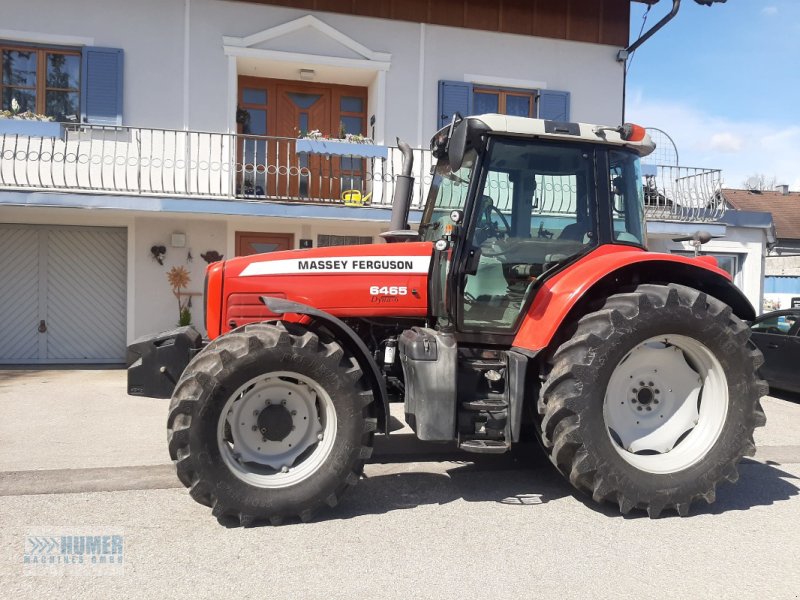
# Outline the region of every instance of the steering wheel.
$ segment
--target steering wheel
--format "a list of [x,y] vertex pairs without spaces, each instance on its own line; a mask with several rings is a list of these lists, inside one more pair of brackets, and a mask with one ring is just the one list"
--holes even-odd
[[[511,228],[504,214],[495,206],[493,201],[489,196],[483,195],[481,199],[483,215],[483,220],[476,225],[475,236],[475,241],[478,245],[490,238],[502,239],[511,235]],[[492,219],[492,212],[497,214],[505,230],[504,232]]]

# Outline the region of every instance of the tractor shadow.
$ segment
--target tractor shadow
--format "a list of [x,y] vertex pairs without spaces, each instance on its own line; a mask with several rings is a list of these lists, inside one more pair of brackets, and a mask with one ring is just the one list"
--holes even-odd
[[[366,466],[365,475],[336,508],[320,512],[313,521],[347,520],[372,515],[378,515],[425,506],[440,506],[458,501],[507,505],[526,510],[543,509],[551,501],[572,497],[597,514],[616,519],[648,519],[645,511],[635,511],[623,516],[615,505],[595,503],[590,497],[579,493],[556,471],[536,443],[518,445],[516,453],[499,455],[478,455],[461,452],[453,447],[421,442],[410,436],[394,436],[396,446],[376,444],[376,453]],[[777,463],[763,463],[745,459],[739,466],[740,480],[734,485],[726,484],[718,487],[716,503],[708,505],[701,501],[694,503],[689,517],[746,510],[788,500],[800,493],[800,484],[797,477],[780,469]],[[679,518],[675,511],[663,511],[661,518]],[[238,527],[238,519],[221,522],[228,527]]]
[[[622,516],[614,504],[597,504],[589,497],[576,491],[555,469],[536,443],[517,446],[517,453],[501,455],[477,455],[460,452],[454,448],[420,442],[411,436],[403,442],[403,434],[394,437],[398,449],[408,451],[393,453],[388,445],[374,456],[367,468],[367,474],[339,507],[318,519],[348,519],[365,515],[380,514],[427,505],[443,505],[459,500],[482,503],[496,503],[521,507],[542,506],[553,500],[571,497],[593,511],[610,518],[625,519],[649,518],[644,511],[637,510]],[[736,484],[723,483],[717,489],[716,500],[711,506],[700,500],[693,504],[688,518],[705,515],[747,510],[788,500],[800,494],[800,478],[779,468],[779,463],[744,459],[738,466],[740,477]],[[436,472],[413,470],[428,467],[424,463],[440,465]],[[662,512],[661,518],[679,518],[674,510]]]
[[532,444],[529,452],[522,452],[512,455],[474,455],[453,450],[410,454],[377,454],[367,466],[365,476],[347,496],[342,505],[326,515],[320,515],[319,520],[354,518],[431,505],[445,505],[459,500],[478,503],[493,503],[521,507],[542,506],[551,501],[570,496],[572,491],[543,455],[536,444]]
[[[705,515],[716,515],[734,511],[745,511],[755,507],[772,505],[778,502],[786,501],[800,494],[800,478],[778,468],[781,464],[770,461],[764,463],[745,458],[738,464],[739,480],[734,484],[724,482],[716,488],[716,501],[710,505],[701,500],[695,501],[691,507],[688,519]],[[621,515],[616,505],[606,503],[601,505],[593,502],[591,498],[575,493],[574,497],[588,508],[611,518],[621,518],[626,520],[649,519],[647,512],[640,510],[633,510],[627,515]],[[658,518],[682,518],[673,510],[665,510]]]

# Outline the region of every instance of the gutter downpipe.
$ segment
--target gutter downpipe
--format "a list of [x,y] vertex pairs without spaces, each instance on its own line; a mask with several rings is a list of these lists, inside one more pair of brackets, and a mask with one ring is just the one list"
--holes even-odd
[[627,60],[630,55],[670,21],[676,16],[680,8],[681,0],[673,0],[673,6],[670,12],[634,42],[626,48],[619,50],[617,56],[617,61],[623,63],[624,67],[623,81],[622,116],[621,124],[625,122],[625,111],[627,80]]

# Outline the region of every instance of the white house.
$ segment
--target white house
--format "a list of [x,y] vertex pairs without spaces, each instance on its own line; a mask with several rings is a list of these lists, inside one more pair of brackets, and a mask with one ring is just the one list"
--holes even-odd
[[[630,0],[561,1],[387,0],[296,0],[291,2],[204,0],[80,0],[70,3],[29,0],[4,10],[0,30],[2,110],[9,110],[13,99],[22,109],[55,117],[60,123],[32,123],[0,118],[0,363],[122,362],[127,341],[177,324],[178,308],[165,274],[173,265],[190,271],[193,322],[201,324],[204,260],[278,249],[375,241],[388,224],[393,177],[400,164],[395,139],[400,137],[416,148],[416,207],[425,193],[431,158],[426,149],[431,134],[455,113],[500,113],[618,125],[622,114],[624,71],[616,53],[628,44]],[[327,153],[301,152],[297,138],[313,130],[334,138],[353,133],[374,138],[375,146],[338,146]]]

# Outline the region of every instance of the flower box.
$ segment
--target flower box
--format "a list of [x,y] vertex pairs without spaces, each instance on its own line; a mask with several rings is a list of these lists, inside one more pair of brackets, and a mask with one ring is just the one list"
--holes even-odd
[[59,122],[9,118],[0,118],[0,135],[22,135],[32,137],[40,137],[44,138],[55,137],[61,137],[62,133],[62,128]]
[[354,156],[366,158],[377,158],[386,159],[388,156],[388,147],[379,145],[354,143],[340,140],[322,139],[298,139],[296,142],[296,153],[302,153],[323,154],[341,156]]

